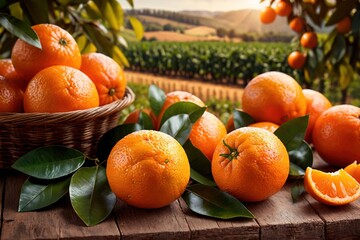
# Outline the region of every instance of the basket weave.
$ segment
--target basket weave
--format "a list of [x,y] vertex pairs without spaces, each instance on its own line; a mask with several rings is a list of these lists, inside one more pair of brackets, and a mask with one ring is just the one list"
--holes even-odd
[[123,109],[131,104],[135,100],[135,95],[129,87],[127,87],[124,98],[102,106],[85,110],[80,110],[61,113],[0,113],[0,169],[4,169],[8,168],[21,156],[29,151],[42,146],[51,145],[60,145],[74,148],[80,150],[88,156],[93,157],[96,152],[97,142],[103,134],[118,124],[120,114]]

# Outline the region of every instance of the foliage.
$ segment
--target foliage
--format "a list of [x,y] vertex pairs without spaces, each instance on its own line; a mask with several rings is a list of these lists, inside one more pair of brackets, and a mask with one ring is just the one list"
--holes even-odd
[[[31,28],[32,25],[43,23],[51,23],[59,26],[71,33],[75,37],[82,52],[97,51],[105,54],[111,57],[122,65],[128,66],[129,64],[127,59],[120,48],[128,45],[122,34],[126,20],[131,24],[138,40],[142,38],[143,31],[141,23],[133,16],[129,16],[125,18],[124,11],[120,3],[115,0],[107,0],[103,1],[97,0],[56,0],[52,1],[48,0],[5,0],[0,5],[0,54],[2,58],[6,58],[10,56],[10,50],[17,39],[19,38],[39,48],[40,44],[35,33]],[[133,0],[126,0],[133,7]]]

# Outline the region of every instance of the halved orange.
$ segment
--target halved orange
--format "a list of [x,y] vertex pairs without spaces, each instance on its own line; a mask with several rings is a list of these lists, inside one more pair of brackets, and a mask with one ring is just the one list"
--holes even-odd
[[352,202],[356,200],[360,197],[360,184],[349,174],[343,169],[333,172],[328,173],[308,167],[305,173],[304,183],[305,189],[313,198],[322,203],[328,205],[335,206],[344,205]]
[[354,161],[354,162],[344,168],[344,170],[348,173],[360,183],[360,162],[358,165],[357,161]]

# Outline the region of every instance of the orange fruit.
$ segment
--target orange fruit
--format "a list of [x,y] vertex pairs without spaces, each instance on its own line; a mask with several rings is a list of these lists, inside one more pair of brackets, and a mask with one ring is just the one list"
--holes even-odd
[[344,34],[349,32],[351,29],[352,22],[350,17],[348,16],[347,16],[341,20],[337,23],[335,27],[336,27],[337,32]]
[[117,62],[111,58],[101,53],[90,53],[82,55],[81,69],[79,69],[83,72],[95,83],[97,90],[99,94],[100,101],[100,105],[104,105],[123,98],[125,94],[126,82],[125,76],[123,70]]
[[287,151],[282,142],[272,133],[264,129],[251,127],[244,127],[235,130],[227,134],[222,142],[219,143],[215,150],[212,161],[212,173],[217,186],[222,190],[232,195],[242,201],[251,202],[255,202],[264,200],[276,193],[282,188],[286,181],[289,173],[289,159]]
[[304,183],[305,190],[315,199],[321,203],[333,206],[337,206],[347,204],[352,202],[356,200],[360,197],[360,185],[352,176],[342,169],[335,172],[328,173],[308,167],[305,172]]
[[325,161],[335,166],[344,167],[360,159],[360,108],[352,105],[343,104],[331,107],[322,113],[317,119],[313,128],[312,135],[312,141],[316,150]]
[[128,117],[124,120],[124,124],[138,123],[140,114],[142,112],[148,115],[152,121],[153,126],[156,126],[156,120],[155,116],[150,109],[137,109],[133,111],[127,116]]
[[290,21],[289,26],[292,30],[298,33],[302,32],[304,28],[304,19],[300,17],[295,17]]
[[161,120],[166,110],[173,104],[179,102],[191,102],[203,107],[205,106],[205,103],[200,99],[196,96],[186,91],[174,91],[167,93],[166,96],[164,103],[160,112],[158,116],[157,117],[157,125],[156,129],[158,129],[160,128]]
[[34,76],[29,83],[24,95],[24,112],[46,112],[50,113],[57,112],[64,112],[91,108],[99,106],[99,97],[94,83],[83,73],[79,70],[71,67],[58,65],[50,67],[44,69]]
[[305,136],[305,140],[309,143],[312,143],[312,131],[314,126],[317,119],[321,114],[323,112],[328,109],[332,106],[331,102],[321,93],[317,91],[310,89],[303,89],[303,93],[306,99],[307,105],[306,110],[306,114],[310,115],[309,116],[309,120],[308,125]]
[[279,125],[291,119],[305,115],[306,109],[306,100],[301,87],[291,76],[280,72],[272,71],[274,72],[267,72],[259,75],[252,79],[244,89],[242,99],[242,109],[251,116],[253,117],[256,122],[272,122]]
[[27,84],[28,80],[27,82],[23,76],[22,76],[17,72],[16,71],[12,63],[11,59],[0,59],[0,75],[4,76],[7,80],[16,85],[21,89],[24,90],[26,89]]
[[0,78],[0,112],[22,112],[23,110],[23,93],[20,88],[19,88],[6,79]]
[[276,17],[276,13],[274,9],[270,7],[267,7],[263,8],[260,12],[260,21],[265,24],[269,24],[273,22],[274,22],[274,21]]
[[184,192],[190,178],[190,166],[185,151],[179,143],[172,137],[164,133],[151,130],[141,130],[127,135],[119,141],[113,148],[107,161],[106,173],[109,184],[112,190],[118,198],[130,205],[141,208],[157,208],[164,207],[180,197],[183,192]]
[[41,70],[50,66],[57,65],[64,65],[79,69],[81,62],[81,54],[75,39],[65,30],[53,24],[39,24],[32,27],[32,28],[36,33],[41,43],[42,49],[39,49],[27,43],[20,39],[17,40],[12,50],[11,59],[16,71],[23,76],[29,81],[33,76]]
[[357,163],[357,161],[354,161],[354,162],[344,168],[344,170],[354,178],[360,183],[360,164]]
[[276,13],[280,16],[286,16],[286,17],[290,15],[292,11],[292,7],[291,3],[287,2],[289,1],[283,0],[281,0],[276,3],[275,8]]
[[256,127],[264,129],[269,131],[273,133],[276,131],[279,126],[279,125],[276,124],[271,122],[256,122],[258,123],[254,123],[247,126],[250,127]]
[[235,130],[234,121],[234,117],[232,114],[227,121],[225,126],[227,133],[231,132],[231,131]]
[[302,69],[306,61],[306,55],[302,53],[299,51],[294,51],[290,53],[287,60],[290,67],[294,69]]
[[317,47],[318,43],[317,37],[316,33],[312,32],[306,32],[301,36],[300,40],[300,44],[305,48],[313,49],[313,48]]
[[213,114],[209,112],[205,111],[203,115],[198,119],[192,127],[189,137],[189,139],[193,145],[197,148],[211,161],[213,156],[214,151],[218,143],[221,142],[227,133],[225,126],[220,119],[219,119]]

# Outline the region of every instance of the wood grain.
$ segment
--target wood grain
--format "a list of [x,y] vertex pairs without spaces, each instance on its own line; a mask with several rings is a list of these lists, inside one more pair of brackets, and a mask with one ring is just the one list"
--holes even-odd
[[5,177],[1,170],[0,172],[1,173],[0,178],[0,237],[1,237],[2,221],[3,223],[2,219],[3,205],[3,203],[2,205],[3,201],[4,187]]

